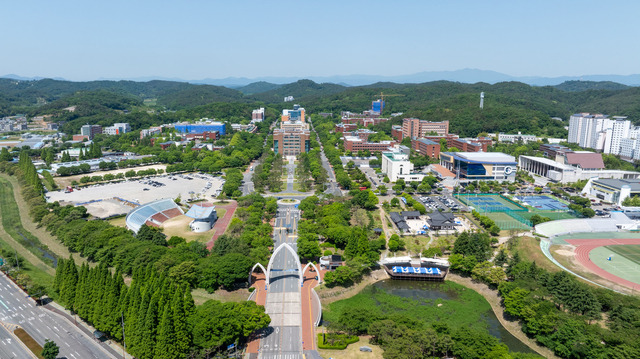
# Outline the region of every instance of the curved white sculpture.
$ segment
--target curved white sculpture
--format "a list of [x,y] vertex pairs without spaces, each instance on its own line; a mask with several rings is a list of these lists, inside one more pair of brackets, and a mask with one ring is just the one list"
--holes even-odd
[[275,258],[279,251],[280,251],[284,248],[290,252],[293,256],[295,259],[297,266],[298,271],[298,275],[302,278],[302,267],[298,256],[296,252],[289,244],[285,243],[283,243],[277,248],[276,248],[271,257],[268,264],[267,271],[267,285],[271,284],[270,283],[270,273],[273,259]]
[[310,262],[306,264],[301,273],[303,274],[300,277],[301,280],[300,281],[301,286],[303,285],[304,279],[304,274],[309,266],[312,266],[315,270],[317,274],[318,278],[318,284],[322,284],[322,279],[320,273],[320,272],[316,266],[313,262]]
[[250,287],[251,285],[251,278],[254,271],[256,267],[257,267],[261,268],[268,282],[268,273],[267,271],[261,263],[256,263],[252,268],[249,274],[249,278],[248,280]]

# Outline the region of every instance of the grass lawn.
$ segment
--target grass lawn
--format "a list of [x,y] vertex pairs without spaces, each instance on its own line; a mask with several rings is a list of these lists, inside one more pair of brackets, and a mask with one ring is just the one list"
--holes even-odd
[[44,247],[38,238],[22,226],[21,215],[14,197],[13,186],[4,176],[0,178],[0,211],[2,218],[2,225],[6,233],[28,250],[45,262],[52,264],[50,259],[45,259],[42,253],[39,249]]
[[120,217],[107,220],[107,222],[114,226],[121,227],[126,227],[126,217],[124,216],[122,217]]
[[239,302],[246,301],[250,294],[250,292],[246,289],[240,289],[233,291],[228,291],[220,289],[213,293],[208,293],[205,289],[197,288],[198,289],[193,289],[191,293],[193,298],[196,305],[200,305],[209,300],[217,300],[223,302]]
[[405,242],[405,247],[407,251],[413,254],[421,253],[424,249],[428,248],[428,245],[431,239],[429,236],[406,236],[402,238]]
[[14,329],[14,334],[28,347],[30,351],[34,354],[40,359],[45,359],[41,354],[43,349],[25,330],[21,328]]
[[182,215],[170,219],[162,223],[161,227],[164,234],[169,238],[172,236],[179,236],[185,238],[187,242],[196,241],[204,243],[208,242],[212,237],[215,231],[211,230],[207,231],[198,233],[194,232],[189,228],[189,224],[193,219],[184,215]]
[[[0,181],[4,179],[8,180],[14,191],[13,196],[13,203],[17,205],[20,221],[25,230],[35,236],[45,246],[52,252],[59,257],[68,258],[71,254],[66,246],[59,241],[56,237],[51,234],[43,227],[39,227],[31,218],[29,214],[29,207],[22,199],[20,186],[15,178],[4,175],[0,175]],[[81,257],[78,253],[73,253],[73,257],[78,265],[87,262],[86,258]]]
[[517,241],[516,249],[522,259],[535,262],[538,267],[545,269],[550,272],[557,272],[562,270],[559,267],[550,261],[542,252],[540,248],[540,242],[532,237],[524,236],[526,237],[517,237],[516,241]]

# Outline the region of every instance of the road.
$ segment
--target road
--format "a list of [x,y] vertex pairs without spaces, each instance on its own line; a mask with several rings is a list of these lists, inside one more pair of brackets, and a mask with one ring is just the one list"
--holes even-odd
[[65,357],[69,359],[116,358],[104,350],[96,340],[83,332],[73,324],[40,306],[36,306],[33,300],[28,298],[3,272],[0,276],[0,321],[8,324],[19,325],[43,347],[46,338],[52,340],[60,347],[59,357]]
[[255,161],[250,164],[247,170],[247,171],[244,172],[243,177],[244,184],[241,187],[242,192],[243,196],[249,195],[255,191],[253,180],[252,180],[254,172],[253,171],[255,167],[258,163],[258,161]]
[[323,167],[327,173],[327,178],[329,182],[326,184],[326,188],[325,193],[334,195],[335,196],[342,196],[343,194],[338,185],[336,180],[335,173],[326,156],[324,152],[324,147],[312,124],[311,125],[312,129],[316,135],[317,142],[321,144],[321,162]]
[[[260,341],[260,358],[271,359],[303,359],[301,316],[301,290],[299,282],[299,277],[296,259],[293,254],[286,250],[280,250],[272,259],[271,278],[266,300],[266,311],[272,319],[270,326],[267,330],[269,334]],[[279,204],[274,227],[274,247],[278,248],[282,243],[288,243],[297,252],[297,225],[299,218],[299,212],[294,204]]]
[[23,345],[19,342],[17,338],[7,330],[4,326],[0,325],[0,358],[9,358],[13,359],[24,358],[31,358],[32,356],[31,352]]

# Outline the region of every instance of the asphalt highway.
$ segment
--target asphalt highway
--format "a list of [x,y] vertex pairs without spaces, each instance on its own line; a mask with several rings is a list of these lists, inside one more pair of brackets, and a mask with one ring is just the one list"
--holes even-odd
[[4,326],[0,325],[0,358],[9,358],[13,359],[24,358],[31,358],[32,356],[27,348],[19,343],[17,338],[7,330]]
[[[298,267],[297,254],[293,254],[285,249],[281,249],[272,259],[269,290],[267,294],[266,309],[272,319],[267,336],[261,340],[260,358],[277,359],[302,359],[301,296]],[[297,223],[299,219],[299,212],[295,205],[279,204],[274,227],[274,245],[277,249],[282,243],[287,243],[293,247],[294,251],[297,251]]]
[[[33,300],[29,298],[2,273],[0,277],[0,320],[4,323],[18,325],[22,328],[41,345],[45,344],[45,339],[53,340],[60,348],[59,357],[65,357],[69,359],[97,359],[114,357],[103,349],[97,341],[83,332],[73,324],[40,306],[36,306]],[[0,339],[0,354],[5,346],[9,352],[18,354],[13,339],[10,343],[8,339]],[[0,336],[4,337],[4,333],[0,331]],[[11,358],[11,356],[0,356],[4,358]],[[17,356],[22,359],[26,356]]]

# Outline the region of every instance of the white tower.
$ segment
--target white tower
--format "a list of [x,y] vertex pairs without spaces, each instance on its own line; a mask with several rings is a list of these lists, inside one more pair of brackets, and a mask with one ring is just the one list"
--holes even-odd
[[484,96],[484,92],[481,92],[480,97],[480,109],[483,109]]

